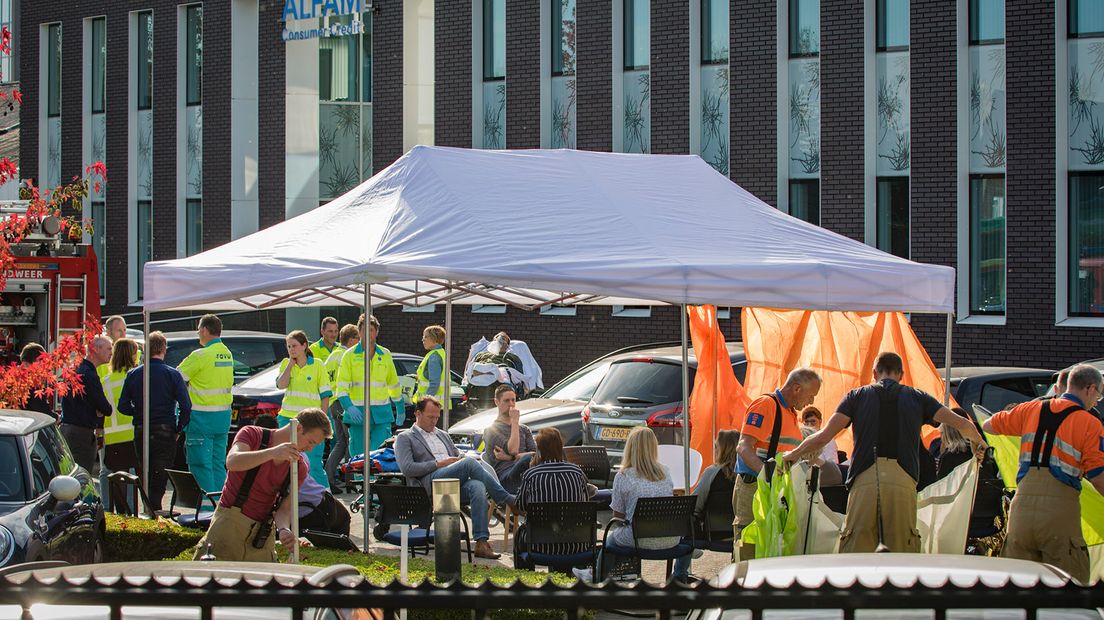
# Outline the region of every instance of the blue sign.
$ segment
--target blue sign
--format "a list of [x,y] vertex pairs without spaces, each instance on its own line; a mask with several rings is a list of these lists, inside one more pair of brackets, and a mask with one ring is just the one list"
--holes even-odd
[[334,23],[327,27],[323,26],[316,26],[304,29],[296,30],[291,30],[285,27],[282,32],[282,40],[286,42],[291,41],[298,41],[319,38],[325,38],[355,35],[365,32],[364,22],[360,20],[355,20],[348,24],[344,24]]
[[281,21],[313,19],[331,16],[345,16],[371,9],[371,2],[359,0],[285,0]]

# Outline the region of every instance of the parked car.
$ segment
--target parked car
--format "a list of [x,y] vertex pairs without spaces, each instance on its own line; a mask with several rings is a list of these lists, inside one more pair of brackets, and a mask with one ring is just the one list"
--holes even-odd
[[[233,401],[232,408],[234,420],[231,430],[232,435],[240,426],[250,425],[257,416],[266,413],[275,414],[281,406],[284,390],[276,386],[276,381],[279,376],[279,362],[259,372],[233,388]],[[413,402],[409,399],[416,383],[416,371],[423,358],[414,355],[402,353],[393,353],[392,355],[403,391],[406,404],[406,421],[403,426],[409,426],[413,419]],[[466,396],[460,384],[462,378],[457,372],[452,372],[450,419],[462,419],[467,413]],[[286,350],[282,357],[286,357]]]
[[[682,364],[681,347],[664,347],[650,350],[640,350],[611,361],[610,368],[582,412],[583,444],[604,446],[614,463],[619,463],[629,432],[637,426],[647,426],[655,432],[660,444],[683,444],[682,414]],[[729,359],[738,380],[742,383],[746,373],[746,360],[742,343],[728,343]],[[690,385],[692,389],[696,370],[696,359],[692,350],[688,357]]]
[[[45,568],[8,572],[7,579],[21,584],[33,575],[41,583],[52,584],[61,578],[70,583],[83,584],[93,578],[102,583],[123,579],[128,583],[139,583],[147,579],[156,579],[161,583],[180,583],[199,584],[217,580],[221,583],[243,579],[257,586],[264,586],[273,578],[282,585],[291,587],[306,579],[310,585],[323,586],[335,580],[348,587],[355,587],[363,580],[356,568],[346,564],[339,564],[323,568],[292,564],[248,562],[203,562],[149,561]],[[291,609],[276,607],[214,607],[211,617],[227,620],[288,620],[299,617],[332,620],[351,620],[355,618],[381,618],[380,610],[320,608],[303,610],[302,616],[293,614]],[[29,615],[24,615],[17,605],[0,605],[0,619],[105,620],[113,617],[107,604],[89,605],[66,604],[50,599],[30,606]],[[186,602],[180,605],[137,606],[130,604],[122,606],[119,617],[125,620],[198,620],[202,617],[200,607],[188,607]]]
[[36,412],[0,409],[0,566],[47,560],[59,560],[71,563],[99,562],[103,557],[105,524],[103,507],[90,474],[76,464],[52,417]]
[[[729,589],[754,590],[768,583],[775,588],[786,588],[799,583],[810,588],[824,582],[843,587],[859,582],[868,587],[878,587],[891,584],[904,585],[920,582],[933,585],[951,583],[966,586],[985,584],[1000,586],[1010,582],[1023,587],[1035,586],[1061,587],[1073,580],[1065,571],[1046,564],[997,557],[906,553],[867,553],[780,557],[751,560],[728,565],[710,584]],[[990,620],[1023,619],[1023,609],[1004,609],[989,607],[980,609],[953,609],[946,612],[945,618],[959,620]],[[809,598],[810,608],[768,611],[765,617],[799,618],[803,620],[824,620],[841,618],[841,611],[816,604],[816,598]],[[931,610],[918,603],[914,609],[861,610],[856,616],[867,620],[928,619],[934,617]],[[752,613],[745,609],[709,609],[691,611],[686,620],[751,620]],[[1101,613],[1094,609],[1047,609],[1038,611],[1037,619],[1102,619]]]
[[[240,383],[248,378],[287,357],[286,335],[274,333],[237,330],[224,330],[221,339],[234,356],[234,370],[235,384]],[[189,354],[200,347],[198,336],[194,331],[183,331],[165,333],[168,344],[165,362],[175,367]]]
[[[967,367],[951,367],[951,390],[952,394],[961,407],[970,412],[973,405],[978,404],[993,412],[1000,411],[1008,405],[1024,402],[1046,394],[1053,384],[1056,371],[1047,369],[1008,367]],[[944,371],[939,369],[940,376],[944,376]]]

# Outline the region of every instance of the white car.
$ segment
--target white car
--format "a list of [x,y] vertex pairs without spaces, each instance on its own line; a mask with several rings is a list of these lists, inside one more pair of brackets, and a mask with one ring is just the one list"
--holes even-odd
[[[274,576],[281,585],[292,586],[306,578],[311,585],[323,586],[336,579],[344,586],[354,587],[363,580],[356,568],[344,563],[324,568],[280,563],[153,561],[66,566],[53,568],[35,568],[31,565],[23,572],[7,571],[7,579],[22,583],[33,575],[41,582],[50,583],[62,578],[71,583],[83,583],[94,577],[102,583],[124,578],[130,584],[141,584],[155,578],[162,584],[169,584],[183,578],[194,583],[212,579],[233,583],[244,577],[252,585],[263,586]],[[30,607],[30,617],[22,615],[23,611],[20,605],[0,604],[0,620],[109,620],[111,609],[106,605],[86,605],[58,604],[57,600],[45,600]],[[121,608],[121,619],[126,620],[201,620],[200,607],[172,606],[140,606],[126,605]],[[214,607],[211,617],[218,620],[290,620],[295,617],[290,609],[267,607]],[[352,620],[380,617],[378,610],[317,608],[305,610],[304,618],[319,620]]]
[[[1027,561],[992,557],[941,554],[869,553],[795,556],[751,560],[729,565],[711,583],[716,587],[753,590],[765,585],[782,588],[798,585],[814,588],[826,584],[845,588],[857,584],[875,588],[887,585],[906,587],[918,584],[936,587],[951,585],[970,587],[976,584],[998,587],[1008,584],[1023,587],[1061,587],[1072,581],[1070,574],[1050,565]],[[1026,616],[1022,608],[949,609],[945,617],[949,620],[1021,620]],[[764,620],[838,620],[843,616],[839,609],[810,608],[765,611]],[[933,609],[908,609],[856,610],[854,618],[865,620],[931,620]],[[1101,620],[1104,616],[1099,609],[1040,609],[1036,617],[1042,619],[1086,619]],[[753,617],[748,609],[709,609],[693,611],[686,620],[744,620]],[[825,607],[825,602],[810,598],[811,607]]]

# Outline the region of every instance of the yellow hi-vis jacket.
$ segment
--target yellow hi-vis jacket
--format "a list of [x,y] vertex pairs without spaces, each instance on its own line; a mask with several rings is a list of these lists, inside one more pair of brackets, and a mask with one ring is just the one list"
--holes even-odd
[[[221,340],[217,338],[191,353],[179,364],[178,368],[188,386],[189,395],[192,402],[192,415],[187,430],[194,433],[226,433],[229,427],[234,379],[234,363],[232,354]],[[212,414],[226,414],[223,416],[216,416]]]
[[336,396],[337,377],[339,365],[344,353],[347,349],[337,344],[334,349],[325,360],[324,367],[327,373],[327,377],[331,388]]
[[[289,418],[293,418],[302,411],[309,408],[322,408],[322,400],[331,398],[332,394],[324,364],[316,358],[308,356],[306,364],[302,367],[295,365],[291,369],[288,386],[285,391],[279,415]],[[284,372],[291,360],[286,357],[280,364],[280,376]]]
[[[445,391],[445,374],[447,370],[445,362],[445,353],[443,348],[436,347],[428,352],[419,365],[416,372],[417,382],[417,386],[413,399],[416,403],[422,396],[427,395],[435,397],[438,401],[443,403]],[[428,389],[430,385],[430,380],[426,373],[429,362],[432,356],[439,356],[441,371],[437,388],[433,393],[428,393]]]
[[112,414],[104,420],[104,445],[112,445],[127,442],[132,442],[134,438],[133,418],[119,412],[118,405],[124,381],[129,370],[111,372],[109,364],[102,364],[96,368],[105,393],[112,406]]
[[[398,382],[397,372],[390,351],[376,344],[371,367],[371,384],[369,392],[369,406],[382,406],[401,400],[401,387]],[[337,376],[337,398],[348,397],[354,406],[363,407],[365,370],[364,363],[364,348],[360,343],[353,348],[345,351],[340,361]]]
[[308,350],[312,356],[319,360],[320,363],[325,363],[332,354],[341,348],[339,344],[335,342],[332,348],[328,349],[326,347],[323,340],[319,340],[309,345]]

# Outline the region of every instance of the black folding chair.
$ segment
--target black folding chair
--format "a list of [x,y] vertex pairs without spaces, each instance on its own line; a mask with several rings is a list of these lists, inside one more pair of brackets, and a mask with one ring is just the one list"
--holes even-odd
[[[637,502],[631,523],[634,541],[632,548],[608,543],[609,533],[613,525],[624,520],[615,518],[606,526],[603,537],[603,553],[624,558],[637,558],[641,560],[666,560],[666,577],[670,578],[673,560],[693,552],[693,546],[689,541],[693,539],[694,529],[693,522],[696,497],[690,496],[640,498]],[[671,547],[659,549],[640,548],[640,540],[661,537],[679,537],[679,542]],[[610,564],[603,558],[595,572],[596,579],[601,580],[605,578],[605,565]]]
[[[140,482],[140,478],[136,475],[126,472],[119,471],[108,474],[108,492],[111,498],[113,513],[135,517],[139,517],[139,507],[132,504],[131,500],[140,496],[144,506],[149,506],[148,497]],[[134,496],[128,491],[132,487],[137,491]]]
[[[411,554],[415,556],[417,548],[421,548],[426,556],[434,542],[434,536],[431,526],[433,518],[431,501],[421,486],[381,485],[370,488],[379,503],[379,511],[376,517],[376,535],[379,540],[397,546],[401,546],[401,532],[389,529],[394,525],[407,525],[411,528],[408,534],[408,544]],[[469,563],[473,563],[473,554],[470,531],[467,520],[461,517],[464,530],[461,534],[461,539],[465,542]]]
[[695,515],[695,533],[693,544],[695,548],[706,550],[731,553],[734,547],[733,528],[734,512],[732,506],[732,496],[735,481],[719,473],[711,482],[703,511]]
[[[214,492],[204,492],[197,482],[193,474],[189,471],[165,469],[173,488],[173,492],[170,501],[169,512],[177,523],[183,526],[206,530],[209,526],[222,491]],[[176,514],[175,507],[194,510],[194,514]],[[205,502],[210,504],[211,510],[204,513],[203,507]]]
[[[531,569],[538,565],[547,566],[551,569],[567,573],[574,567],[594,567],[597,553],[597,516],[598,506],[595,502],[585,501],[581,502],[538,502],[527,504],[525,523],[519,530],[515,540],[514,566],[520,569]],[[552,545],[570,545],[581,549],[577,552],[565,554],[548,553]]]
[[611,467],[607,451],[604,446],[569,446],[564,448],[564,455],[567,462],[572,463],[580,467],[589,480],[595,483],[601,488],[609,488],[611,479]]

